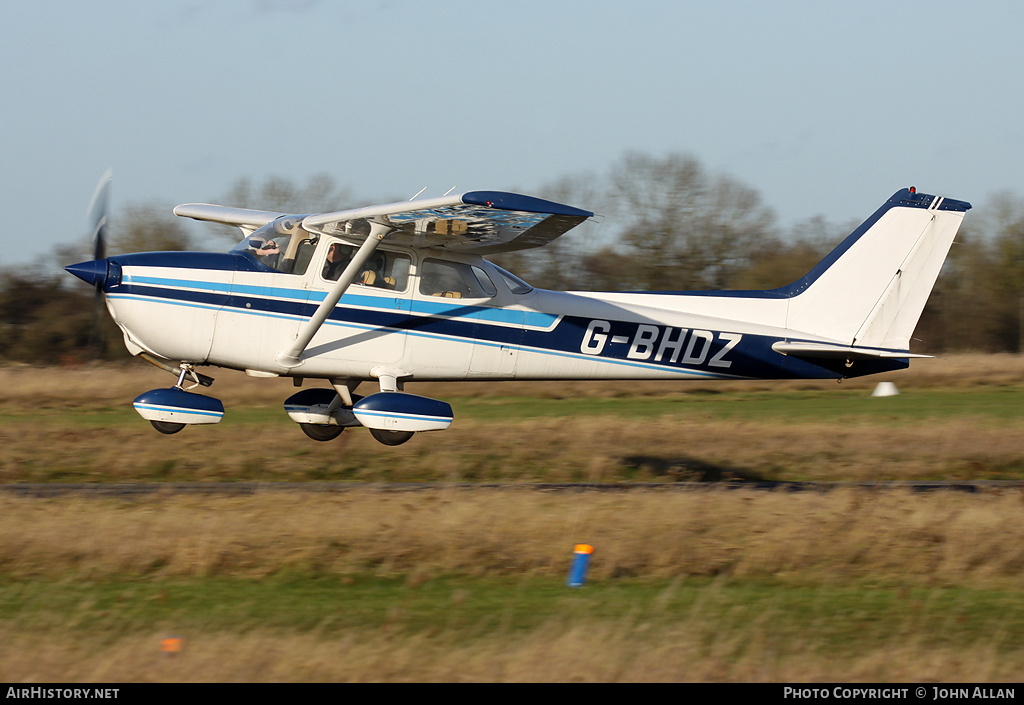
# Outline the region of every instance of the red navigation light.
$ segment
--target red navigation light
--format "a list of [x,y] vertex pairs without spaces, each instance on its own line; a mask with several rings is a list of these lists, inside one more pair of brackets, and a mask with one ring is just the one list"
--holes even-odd
[[917,193],[916,192],[916,187],[912,186],[911,186],[909,190],[911,194]]

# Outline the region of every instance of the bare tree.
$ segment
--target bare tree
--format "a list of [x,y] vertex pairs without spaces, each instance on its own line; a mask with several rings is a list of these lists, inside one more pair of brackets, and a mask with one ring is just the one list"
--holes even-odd
[[[720,289],[728,287],[735,274],[747,265],[753,249],[763,240],[774,236],[774,216],[755,190],[727,176],[709,174],[694,157],[680,154],[656,157],[640,153],[628,153],[613,167],[608,182],[606,201],[610,224],[616,224],[618,245],[588,257],[587,271],[603,283],[617,282],[619,288],[662,290]],[[617,255],[611,267],[605,259]]]
[[[295,214],[307,214],[329,212],[345,209],[352,206],[352,196],[349,188],[337,186],[333,178],[326,174],[317,174],[310,177],[303,187],[284,177],[272,176],[257,184],[247,177],[240,178],[225,195],[212,199],[216,203],[228,206]],[[240,237],[238,228],[206,223],[205,230],[224,240],[237,241]]]
[[772,289],[793,283],[806,274],[857,227],[857,222],[838,225],[830,223],[820,215],[796,223],[779,235],[765,235],[751,245],[747,265],[736,272],[730,282],[730,288],[752,290]]
[[171,251],[195,249],[195,243],[188,227],[182,220],[173,214],[172,208],[151,203],[140,205],[128,205],[111,220],[109,250],[111,254],[153,251]]
[[338,187],[332,177],[326,174],[317,174],[310,177],[303,187],[281,176],[271,176],[261,183],[254,185],[250,179],[244,177],[238,180],[229,192],[216,202],[236,207],[300,214],[328,212],[345,209],[351,205],[352,196],[348,188]]
[[[562,290],[583,288],[587,285],[588,273],[584,264],[586,257],[602,246],[600,236],[600,223],[588,220],[543,247],[501,254],[490,259],[525,278],[535,285],[545,288]],[[564,177],[538,190],[538,195],[549,200],[593,211],[600,211],[604,187],[603,183],[592,174]]]

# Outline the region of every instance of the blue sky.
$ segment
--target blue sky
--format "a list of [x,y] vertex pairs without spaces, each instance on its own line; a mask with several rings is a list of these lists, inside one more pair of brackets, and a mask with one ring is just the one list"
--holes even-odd
[[758,190],[783,224],[822,214],[834,223],[863,218],[904,185],[982,204],[997,191],[1022,192],[1024,90],[1024,3],[749,2],[459,1],[196,0],[63,2],[6,3],[0,13],[6,41],[0,43],[3,153],[0,213],[7,223],[0,266],[30,262],[85,234],[85,213],[97,179],[110,166],[114,171],[114,210],[129,204],[173,204],[217,199],[244,176],[258,181],[275,174],[303,183],[313,174],[327,173],[365,204],[455,190],[506,189],[532,193],[563,176],[605,173],[628,149],[659,155],[679,151]]

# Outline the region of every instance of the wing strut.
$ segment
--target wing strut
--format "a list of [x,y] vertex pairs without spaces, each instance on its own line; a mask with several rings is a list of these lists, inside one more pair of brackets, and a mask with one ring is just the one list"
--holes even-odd
[[316,333],[354,280],[357,274],[383,239],[394,230],[393,225],[370,221],[370,232],[324,300],[309,319],[300,326],[297,335],[290,348],[279,353],[276,358],[279,365],[288,368],[293,368],[302,364],[301,356]]

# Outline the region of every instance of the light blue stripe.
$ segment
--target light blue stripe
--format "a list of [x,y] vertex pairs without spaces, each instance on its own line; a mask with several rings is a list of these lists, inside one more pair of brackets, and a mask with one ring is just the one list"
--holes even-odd
[[412,313],[426,313],[430,315],[456,319],[466,319],[484,322],[520,325],[540,330],[551,328],[560,317],[560,315],[541,312],[522,311],[513,309],[470,306],[449,303],[458,299],[449,299],[442,302],[437,302],[417,299],[410,302]]
[[[524,324],[528,327],[543,330],[553,327],[560,317],[556,314],[452,303],[458,300],[450,299],[439,301],[421,300],[390,296],[375,296],[349,292],[341,299],[341,303],[357,308],[380,308],[395,309],[394,301],[410,302],[411,312],[456,319],[466,319],[489,323]],[[287,299],[318,304],[327,297],[328,292],[313,291],[283,287],[235,284],[135,275],[125,275],[125,283],[197,290],[226,294],[240,294],[269,299]]]
[[132,405],[137,409],[143,409],[153,411],[157,411],[192,414],[201,416],[222,417],[224,413],[218,412],[214,412],[202,410],[183,407],[165,406],[140,403],[136,403]]

